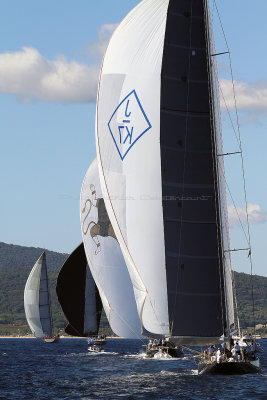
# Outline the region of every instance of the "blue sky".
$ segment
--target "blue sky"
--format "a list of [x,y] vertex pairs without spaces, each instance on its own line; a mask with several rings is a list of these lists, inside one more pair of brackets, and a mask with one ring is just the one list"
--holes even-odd
[[[0,6],[0,121],[1,143],[0,153],[1,173],[1,212],[0,241],[28,246],[37,246],[63,252],[71,252],[81,241],[79,217],[79,196],[81,184],[86,171],[95,155],[94,126],[96,89],[99,66],[108,38],[116,25],[140,0],[77,0],[38,1],[34,0],[2,0]],[[265,178],[267,167],[266,148],[267,98],[266,47],[267,27],[266,22],[267,0],[257,0],[257,7],[249,0],[217,1],[218,6],[231,51],[238,103],[246,172],[248,201],[250,205],[251,233],[253,249],[254,273],[267,276],[265,260],[265,245],[267,234],[267,202]],[[242,219],[244,218],[240,161],[239,156],[229,156],[226,161],[227,178]],[[217,57],[222,85],[232,116],[233,112],[228,56]],[[242,231],[236,224],[235,214],[230,206],[232,248],[247,247]],[[224,145],[226,153],[238,150],[230,124],[223,109]],[[233,256],[233,265],[236,270],[248,272],[249,268],[246,251]],[[227,51],[215,13],[214,24],[217,52]]]

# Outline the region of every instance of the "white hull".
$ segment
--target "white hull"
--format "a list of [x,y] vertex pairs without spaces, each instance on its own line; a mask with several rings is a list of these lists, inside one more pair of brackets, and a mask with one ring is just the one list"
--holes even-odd
[[59,338],[57,337],[53,337],[49,338],[43,338],[43,341],[47,343],[53,343],[58,342]]
[[89,352],[97,353],[104,352],[104,349],[98,346],[89,346],[88,349]]

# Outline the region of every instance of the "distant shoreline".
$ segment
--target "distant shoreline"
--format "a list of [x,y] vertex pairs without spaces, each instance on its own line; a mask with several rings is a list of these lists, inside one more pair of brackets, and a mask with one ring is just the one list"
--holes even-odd
[[[36,337],[32,336],[13,336],[9,335],[5,336],[1,335],[3,336],[0,336],[0,339],[36,339]],[[61,339],[89,339],[86,337],[81,337],[63,336],[58,337]],[[107,337],[107,339],[124,339],[121,337]]]
[[[33,336],[0,336],[0,339],[37,339]],[[81,337],[63,336],[58,337],[61,339],[83,339],[87,340],[89,338],[85,337]],[[125,339],[122,337],[109,337],[108,335],[107,339]],[[261,335],[261,339],[257,339],[255,340],[267,339],[267,335],[263,335],[262,337]]]

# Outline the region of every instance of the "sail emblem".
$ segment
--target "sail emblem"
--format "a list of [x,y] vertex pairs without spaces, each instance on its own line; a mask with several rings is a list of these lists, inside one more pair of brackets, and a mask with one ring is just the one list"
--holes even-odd
[[[101,245],[98,236],[106,237],[110,236],[117,240],[115,233],[111,224],[108,216],[103,198],[97,198],[96,193],[95,187],[92,183],[90,186],[91,194],[91,199],[86,199],[84,206],[81,211],[85,216],[82,223],[82,230],[84,235],[87,235],[88,231],[90,232],[90,235],[96,246],[95,255],[97,255],[101,250]],[[96,208],[98,211],[98,221],[91,220],[92,216],[91,215],[92,208]]]
[[108,127],[119,154],[122,161],[133,146],[147,131],[151,129],[152,125],[148,119],[135,90],[133,90],[124,98],[115,110],[110,119],[108,123]]

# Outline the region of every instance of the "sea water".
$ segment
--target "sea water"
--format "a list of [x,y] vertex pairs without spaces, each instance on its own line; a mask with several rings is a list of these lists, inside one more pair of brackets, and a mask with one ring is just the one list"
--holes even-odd
[[108,339],[104,353],[90,353],[87,349],[87,343],[85,339],[61,339],[58,343],[48,344],[36,339],[0,339],[0,400],[15,400],[19,399],[28,400],[51,399],[55,400],[68,399],[72,400],[79,399],[85,400],[104,399],[157,399],[200,400],[223,400],[227,399],[236,400],[267,400],[267,339],[259,341],[266,352],[260,355],[263,371],[259,374],[236,376],[198,376],[197,367],[193,353],[186,351],[185,356],[179,359],[149,359],[145,357],[144,350],[140,341],[134,340]]

